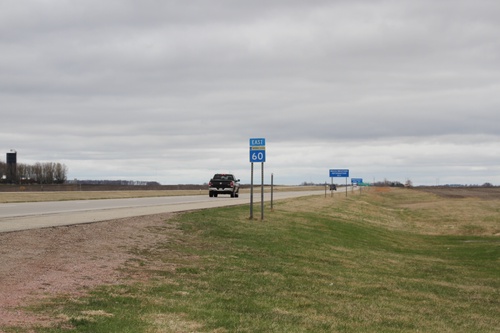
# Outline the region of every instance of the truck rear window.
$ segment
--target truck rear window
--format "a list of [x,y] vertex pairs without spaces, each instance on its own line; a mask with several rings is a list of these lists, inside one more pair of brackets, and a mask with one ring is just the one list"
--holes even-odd
[[213,179],[220,180],[234,180],[232,175],[231,175],[218,174],[214,175]]

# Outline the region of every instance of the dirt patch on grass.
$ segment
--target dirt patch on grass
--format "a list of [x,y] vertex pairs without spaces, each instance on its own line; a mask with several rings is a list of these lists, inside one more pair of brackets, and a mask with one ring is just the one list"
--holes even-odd
[[126,275],[119,268],[132,265],[140,259],[132,253],[153,247],[158,241],[167,242],[165,232],[159,233],[153,231],[158,228],[164,229],[171,228],[170,234],[172,238],[178,232],[175,227],[164,222],[173,214],[161,214],[147,216],[121,219],[97,223],[0,234],[0,333],[3,327],[14,326],[28,328],[38,325],[49,325],[58,320],[54,318],[47,318],[24,310],[23,307],[33,304],[48,297],[63,295],[67,297],[77,297],[94,287],[104,284],[116,284],[143,278],[139,275],[131,276],[133,269]]

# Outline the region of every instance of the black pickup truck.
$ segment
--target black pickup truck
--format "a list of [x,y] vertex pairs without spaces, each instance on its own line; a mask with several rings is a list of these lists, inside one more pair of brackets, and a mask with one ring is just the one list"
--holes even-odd
[[211,180],[210,178],[209,185],[209,197],[216,197],[220,194],[230,194],[231,197],[239,197],[239,181],[241,180],[235,178],[233,174],[215,174]]

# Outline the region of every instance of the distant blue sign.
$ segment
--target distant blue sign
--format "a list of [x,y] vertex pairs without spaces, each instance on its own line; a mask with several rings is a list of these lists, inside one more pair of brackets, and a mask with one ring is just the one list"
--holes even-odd
[[256,162],[258,163],[262,163],[266,161],[265,139],[266,138],[252,138],[249,140],[250,146],[250,162],[252,163]]
[[363,179],[361,178],[351,178],[351,183],[354,184],[359,184],[363,183]]
[[330,177],[349,177],[349,170],[347,169],[330,169]]

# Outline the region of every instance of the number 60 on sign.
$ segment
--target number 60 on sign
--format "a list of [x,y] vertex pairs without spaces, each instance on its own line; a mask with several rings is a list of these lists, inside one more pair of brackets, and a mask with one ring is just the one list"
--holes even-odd
[[[266,158],[266,152],[264,147],[251,147],[250,150],[250,162],[254,163],[255,162],[259,163],[260,162],[265,162]],[[261,149],[256,149],[259,148]]]

